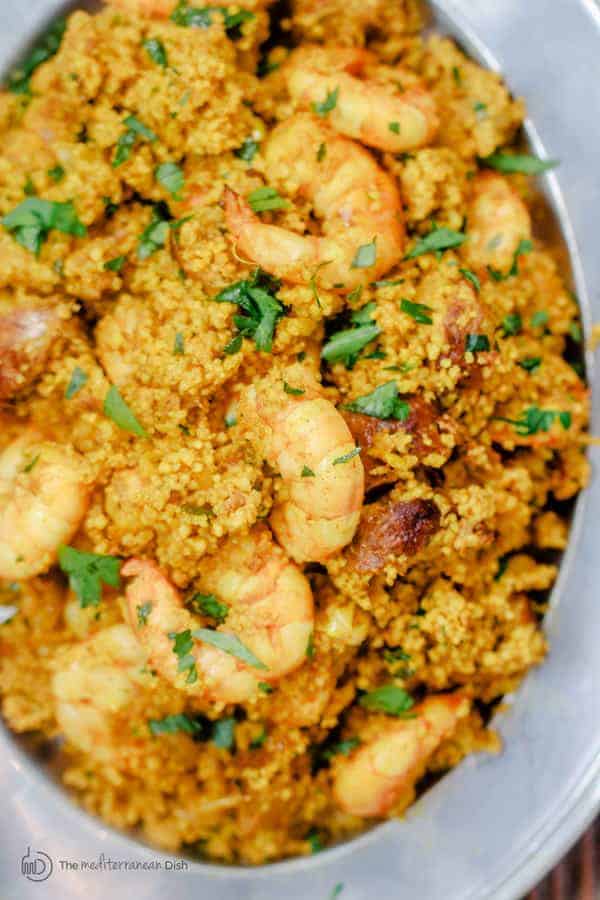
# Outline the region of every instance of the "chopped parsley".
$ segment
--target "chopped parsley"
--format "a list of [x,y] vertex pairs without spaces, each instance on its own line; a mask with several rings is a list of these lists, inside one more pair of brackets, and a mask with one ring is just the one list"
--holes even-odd
[[122,562],[118,557],[85,552],[69,546],[62,545],[59,550],[58,559],[61,570],[69,576],[69,585],[79,599],[82,608],[99,605],[102,593],[102,583],[116,588],[120,587],[120,570]]
[[315,653],[314,640],[314,636],[313,632],[310,633],[306,649],[306,657],[311,660],[314,658]]
[[583,337],[582,330],[580,324],[576,322],[572,322],[569,326],[569,334],[572,340],[577,343],[581,343]]
[[250,749],[260,749],[264,744],[268,736],[268,733],[264,725],[261,732],[250,742]]
[[235,734],[236,720],[231,716],[215,721],[212,732],[212,741],[217,748],[228,750],[233,748],[235,741]]
[[243,23],[255,19],[255,14],[247,10],[242,10],[231,14],[227,7],[216,6],[206,7],[197,7],[189,6],[185,0],[180,1],[170,18],[175,24],[182,27],[207,28],[214,24],[213,14],[221,14],[225,31],[232,40],[239,38],[241,34],[240,27]]
[[530,373],[534,373],[540,366],[542,361],[541,357],[526,357],[517,363],[526,371]]
[[23,473],[28,474],[33,470],[40,458],[41,453],[33,457],[29,463],[23,468]]
[[147,433],[123,399],[116,386],[112,385],[109,389],[105,398],[103,408],[104,414],[114,422],[118,427],[135,435],[141,437],[146,437]]
[[533,328],[541,327],[546,326],[549,320],[549,316],[548,312],[544,310],[540,310],[535,313],[531,316],[530,323]]
[[185,355],[185,349],[184,336],[181,332],[177,332],[175,336],[174,344],[173,349],[173,355]]
[[164,68],[168,67],[168,59],[165,47],[162,41],[156,38],[149,38],[143,41],[143,46],[154,63]]
[[318,162],[322,162],[326,155],[327,151],[327,147],[325,143],[321,143],[317,151],[316,158]]
[[512,313],[505,316],[502,322],[502,326],[505,336],[514,336],[520,332],[522,328],[522,319],[520,313]]
[[21,246],[38,255],[51,230],[55,229],[63,233],[81,237],[86,236],[87,230],[78,217],[73,203],[69,201],[64,203],[54,202],[35,197],[29,197],[3,218],[2,223],[5,228]]
[[228,354],[240,351],[243,337],[253,339],[258,350],[271,353],[275,328],[278,321],[284,314],[284,308],[275,295],[279,285],[259,270],[256,270],[251,279],[237,282],[224,289],[213,298],[216,302],[225,302],[237,304],[241,314],[235,315],[233,320],[239,332],[223,350]]
[[[359,704],[365,708],[370,710],[382,712],[399,717],[407,717],[407,715],[414,705],[414,700],[404,689],[392,684],[388,684],[375,689],[372,691],[363,695],[359,700]],[[415,714],[409,714],[410,717]]]
[[344,884],[340,882],[335,885],[330,894],[328,900],[337,900],[344,888]]
[[360,246],[357,250],[351,265],[351,268],[367,268],[371,267],[375,264],[377,256],[376,239],[375,237],[372,242]]
[[23,191],[26,197],[36,196],[37,192],[34,184],[30,175],[28,175],[23,188]]
[[473,109],[476,114],[477,119],[481,121],[483,119],[487,117],[487,105],[480,101],[478,101],[473,104]]
[[163,719],[157,720],[149,720],[148,725],[152,735],[157,736],[182,732],[190,735],[194,735],[201,731],[201,725],[197,722],[181,712],[180,714],[166,715]]
[[180,201],[182,198],[181,193],[185,185],[185,179],[183,171],[177,163],[171,162],[166,162],[157,167],[155,171],[155,177],[157,182],[169,192],[174,200]]
[[479,279],[477,275],[470,270],[466,268],[460,268],[459,271],[467,281],[471,283],[477,292],[479,292],[481,288],[481,284]]
[[527,239],[523,239],[519,243],[515,251],[511,267],[507,273],[505,274],[488,265],[487,268],[489,273],[493,280],[499,282],[504,281],[519,274],[519,269],[518,262],[520,256],[531,252],[533,248],[533,245],[531,241]]
[[386,279],[372,282],[372,286],[376,288],[391,287],[400,285],[404,283],[405,279],[400,278],[393,280]]
[[301,475],[302,478],[311,477],[315,477],[315,472],[310,468],[306,465],[304,465],[302,470]]
[[258,685],[259,690],[263,693],[268,695],[272,693],[273,691],[273,687],[269,684],[265,682],[259,682]]
[[66,28],[66,22],[65,18],[59,18],[53,23],[45,34],[34,47],[22,63],[11,70],[7,78],[7,87],[13,94],[31,94],[30,81],[33,74],[40,65],[54,56],[60,48]]
[[252,161],[259,150],[260,143],[251,137],[245,139],[240,147],[233,152],[235,156],[247,162],[252,162]]
[[126,261],[126,255],[121,255],[110,260],[105,263],[103,268],[108,271],[111,271],[116,273],[120,273]]
[[137,253],[138,259],[142,260],[146,259],[165,246],[170,229],[172,225],[164,216],[163,209],[158,205],[153,208],[152,220],[139,237]]
[[401,661],[408,662],[412,659],[411,655],[406,653],[402,648],[397,648],[389,649],[390,648],[383,650],[383,656],[386,661],[391,662]]
[[503,417],[497,417],[498,420],[505,422],[514,426],[517,433],[521,436],[530,436],[541,432],[548,433],[553,425],[557,420],[562,425],[563,429],[568,430],[572,422],[572,417],[570,413],[566,411],[543,410],[534,405],[526,409],[519,418],[515,420]]
[[399,122],[395,121],[388,123],[388,125],[389,131],[397,135],[399,135],[401,130]]
[[432,318],[430,314],[433,312],[432,308],[424,304],[413,302],[407,299],[402,299],[400,305],[401,311],[409,315],[419,324],[432,324]]
[[194,631],[193,636],[198,639],[215,647],[239,659],[249,665],[257,669],[265,669],[269,668],[255,656],[248,648],[243,645],[235,635],[225,633],[208,629],[201,628]]
[[361,447],[357,446],[352,449],[352,450],[345,454],[333,460],[332,465],[337,465],[344,464],[348,462],[361,453]]
[[178,658],[178,672],[186,672],[186,684],[194,684],[198,678],[195,659],[192,653],[194,642],[191,630],[187,629],[179,633],[171,632],[168,636],[173,642],[173,652]]
[[322,349],[321,357],[331,364],[343,361],[347,368],[352,368],[356,362],[361,351],[381,334],[381,330],[378,324],[373,320],[372,315],[375,309],[375,303],[369,303],[351,314],[352,327],[333,333]]
[[336,107],[339,94],[339,87],[336,87],[333,91],[328,92],[324,100],[322,101],[312,103],[312,109],[319,117],[325,117]]
[[509,558],[508,556],[504,556],[498,559],[498,567],[497,571],[494,576],[493,580],[497,582],[500,580],[505,573],[508,567]]
[[113,168],[117,168],[130,158],[132,150],[138,139],[143,139],[149,142],[155,142],[159,139],[154,132],[138,119],[134,116],[130,115],[122,122],[126,127],[125,131],[118,139],[114,158],[112,164]]
[[227,411],[224,417],[224,421],[226,428],[230,428],[236,425],[238,420],[237,417],[237,413],[235,409]]
[[359,737],[353,737],[348,739],[338,742],[324,749],[321,754],[324,759],[330,759],[337,755],[349,756],[352,751],[362,743]]
[[559,163],[555,160],[542,160],[535,156],[527,154],[509,154],[501,152],[497,152],[481,160],[482,164],[506,174],[512,174],[517,173],[529,175],[538,175],[556,167]]
[[385,420],[394,419],[405,422],[410,414],[410,407],[407,402],[399,398],[398,386],[394,380],[378,387],[374,391],[367,395],[360,397],[343,407],[344,409],[365,415]]
[[148,617],[152,609],[152,605],[149,601],[145,603],[140,605],[136,607],[138,627],[143,627],[147,625]]
[[86,384],[88,377],[85,371],[78,366],[76,366],[72,374],[68,385],[65,391],[65,398],[69,400]]
[[461,246],[466,239],[466,235],[460,232],[455,231],[445,227],[438,228],[434,227],[430,233],[424,237],[419,239],[410,252],[406,255],[405,259],[413,259],[421,255],[432,252],[441,252],[445,250]]
[[216,596],[212,594],[207,595],[200,593],[196,593],[190,598],[189,605],[197,612],[203,614],[212,618],[219,623],[225,622],[229,612],[229,606],[217,600]]
[[324,848],[324,844],[322,839],[319,833],[316,829],[311,829],[307,835],[305,840],[306,840],[310,847],[311,853],[315,854],[322,851]]
[[292,387],[284,379],[283,384],[283,388],[285,393],[290,395],[297,396],[303,395],[305,392],[305,390]]
[[56,166],[48,170],[47,174],[51,179],[57,183],[61,182],[64,178],[66,173],[62,165],[58,164]]
[[465,352],[477,353],[480,352],[488,352],[490,348],[489,338],[484,334],[471,333],[466,335],[465,344]]
[[281,197],[276,189],[268,186],[263,186],[251,192],[247,197],[247,201],[254,212],[258,213],[280,209],[289,208],[290,205],[289,201]]

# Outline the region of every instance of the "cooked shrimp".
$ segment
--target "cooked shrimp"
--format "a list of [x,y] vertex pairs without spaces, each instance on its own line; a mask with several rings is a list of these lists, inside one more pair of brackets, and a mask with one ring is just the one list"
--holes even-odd
[[[351,434],[342,416],[331,402],[323,397],[318,384],[298,365],[288,370],[282,378],[268,377],[248,387],[242,397],[240,408],[241,418],[257,435],[264,458],[281,474],[284,485],[283,499],[275,508],[271,516],[271,525],[279,541],[289,555],[298,562],[327,560],[351,541],[358,525],[364,494],[364,471]],[[294,395],[284,391],[284,382],[303,393]]]
[[[405,237],[400,194],[392,178],[380,168],[370,153],[349,140],[338,136],[324,124],[305,114],[299,114],[274,129],[264,149],[267,168],[292,187],[294,193],[311,201],[316,215],[323,221],[323,236],[301,235],[280,227],[263,223],[244,200],[227,188],[225,195],[226,222],[235,238],[237,250],[242,256],[255,262],[265,270],[289,282],[307,285],[315,276],[323,288],[347,292],[382,276],[403,257]],[[373,246],[365,265],[357,257],[359,247]]]
[[56,559],[59,546],[72,538],[87,511],[90,486],[90,474],[85,461],[72,447],[44,440],[33,433],[27,433],[7,447],[0,455],[0,577],[16,580],[28,578],[46,571]]
[[423,772],[429,758],[443,740],[453,733],[459,720],[469,713],[469,702],[462,694],[455,694],[427,698],[415,711],[415,717],[391,723],[382,734],[360,747],[349,759],[340,759],[336,768],[333,788],[335,800],[343,810],[353,815],[363,817],[382,817],[391,810],[404,791],[411,787]]
[[222,550],[219,560],[205,563],[202,581],[203,589],[214,593],[229,609],[226,621],[216,629],[222,635],[235,636],[265,668],[255,667],[207,643],[194,643],[191,653],[199,680],[190,684],[178,670],[178,660],[171,635],[194,630],[198,625],[194,615],[185,608],[179,594],[156,565],[145,560],[130,559],[122,569],[123,576],[132,578],[126,592],[129,621],[157,671],[174,685],[223,703],[241,702],[256,695],[259,682],[275,682],[304,663],[314,618],[312,592],[306,578],[272,541],[266,529],[259,529],[243,538],[231,539]]
[[463,252],[469,264],[476,268],[490,267],[504,273],[511,268],[518,247],[521,241],[531,239],[531,219],[526,206],[508,180],[499,174],[491,172],[482,172],[473,179],[471,198],[467,216],[467,226],[468,240],[464,245]]
[[[324,47],[306,45],[294,51],[284,69],[288,89],[293,99],[301,109],[314,109],[316,104],[324,104],[332,106],[326,113],[330,124],[338,132],[373,147],[393,153],[404,152],[428,145],[436,134],[439,123],[434,99],[426,89],[419,85],[409,85],[403,90],[390,83],[386,84],[369,75],[369,66],[375,65],[376,57],[364,48]],[[401,80],[403,73],[400,69],[397,74]],[[363,81],[359,76],[367,75]]]
[[29,386],[42,372],[60,323],[60,316],[57,308],[43,307],[16,307],[0,314],[0,400],[7,399]]
[[126,757],[127,743],[131,743],[130,706],[140,688],[152,684],[153,678],[148,670],[143,671],[146,661],[145,653],[127,625],[120,624],[112,626],[69,648],[62,657],[60,669],[53,675],[52,690],[56,705],[56,715],[59,726],[65,737],[79,749],[101,759],[115,763],[115,758]]

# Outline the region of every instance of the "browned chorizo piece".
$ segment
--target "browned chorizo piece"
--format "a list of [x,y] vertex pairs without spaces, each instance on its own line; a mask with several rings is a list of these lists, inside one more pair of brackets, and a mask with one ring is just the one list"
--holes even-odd
[[418,498],[406,501],[400,501],[387,497],[364,508],[359,528],[349,551],[349,559],[356,570],[362,572],[377,572],[383,568],[390,556],[404,555],[413,556],[423,548],[440,526],[440,511],[434,502],[428,499]]
[[57,310],[47,307],[17,307],[0,315],[0,400],[9,399],[27,387],[41,374],[59,326],[60,318]]

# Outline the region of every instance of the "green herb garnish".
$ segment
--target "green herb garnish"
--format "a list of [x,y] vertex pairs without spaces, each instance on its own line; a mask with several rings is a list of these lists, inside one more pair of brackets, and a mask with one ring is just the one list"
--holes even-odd
[[252,667],[259,669],[265,669],[269,668],[263,663],[246,647],[233,635],[217,631],[202,628],[194,631],[193,636],[206,643],[208,643],[229,654],[241,660]]
[[170,193],[173,199],[179,201],[182,199],[181,194],[185,184],[185,179],[183,171],[179,165],[173,162],[166,162],[157,167],[155,171],[156,181]]
[[159,720],[149,720],[148,725],[152,735],[157,736],[182,732],[190,735],[194,735],[201,731],[201,727],[196,721],[182,713],[169,715]]
[[333,460],[332,465],[337,465],[344,464],[351,460],[360,454],[362,448],[356,445],[352,450],[345,454]]
[[277,284],[257,270],[251,279],[237,282],[224,289],[213,298],[216,302],[225,302],[237,304],[242,314],[234,315],[234,322],[239,332],[223,350],[227,353],[239,352],[244,337],[253,339],[258,350],[271,353],[276,323],[284,314],[284,308],[273,293],[277,290]]
[[466,235],[460,232],[457,232],[445,227],[439,228],[435,227],[429,234],[418,240],[412,250],[406,255],[405,259],[413,259],[421,255],[432,252],[441,252],[462,245],[466,239]]
[[189,602],[193,609],[198,612],[214,619],[219,623],[225,622],[229,612],[229,606],[217,600],[216,596],[212,594],[207,595],[200,593],[196,593],[191,598]]
[[156,38],[150,38],[143,41],[143,46],[154,63],[164,68],[168,67],[168,59],[165,47],[162,41]]
[[517,173],[529,175],[539,175],[559,165],[558,161],[552,160],[543,160],[528,154],[510,154],[499,152],[486,157],[481,160],[482,164],[506,174],[512,174]]
[[87,374],[80,367],[76,366],[72,373],[71,378],[65,392],[65,398],[69,400],[84,386],[88,379]]
[[252,161],[259,150],[260,143],[251,137],[245,139],[240,147],[233,152],[235,156],[247,162],[252,162]]
[[502,326],[505,336],[513,336],[519,333],[522,328],[522,319],[520,313],[512,313],[505,316],[502,322]]
[[213,726],[212,737],[212,741],[217,748],[231,750],[235,742],[235,734],[236,720],[232,717],[226,717],[215,722]]
[[479,292],[481,288],[481,284],[479,279],[477,275],[469,269],[465,268],[459,268],[459,272],[464,276],[464,278],[472,284],[477,292]]
[[409,315],[417,322],[421,324],[432,324],[432,318],[430,314],[433,312],[432,308],[424,304],[413,302],[406,299],[402,299],[400,305],[401,311]]
[[149,601],[145,603],[140,605],[136,607],[138,627],[143,627],[147,625],[148,617],[152,609],[152,605]]
[[264,186],[251,192],[247,198],[249,204],[254,212],[258,213],[280,209],[289,208],[290,204],[289,201],[281,197],[276,189],[268,186]]
[[114,158],[112,164],[113,168],[118,167],[130,158],[132,150],[139,138],[152,142],[158,141],[158,137],[154,132],[138,119],[135,116],[131,115],[125,119],[123,123],[126,127],[126,131],[119,137]]
[[194,644],[192,633],[190,628],[178,633],[172,632],[168,636],[173,642],[173,652],[178,658],[178,665],[177,672],[187,672],[186,681],[187,684],[192,684],[196,682],[198,677],[195,659],[192,652]]
[[398,386],[394,380],[378,387],[374,391],[343,406],[343,408],[361,414],[381,419],[395,419],[403,422],[407,421],[410,414],[410,407],[407,402],[399,398]]
[[465,352],[477,353],[480,352],[489,352],[490,348],[489,338],[484,334],[479,334],[471,333],[466,335],[465,346]]
[[400,717],[405,717],[414,706],[414,700],[404,689],[392,684],[388,684],[375,689],[372,691],[363,695],[359,700],[360,705],[367,709],[381,712]]
[[526,371],[530,373],[534,373],[540,366],[542,361],[541,357],[526,357],[517,363]]
[[118,427],[135,435],[141,437],[146,437],[147,433],[125,402],[122,397],[116,386],[112,385],[109,389],[105,398],[103,408],[104,414],[114,422]]
[[14,94],[31,94],[30,81],[33,74],[40,65],[54,56],[60,48],[66,28],[66,19],[60,18],[55,21],[21,64],[11,70],[7,78],[7,87]]
[[333,91],[328,92],[324,100],[319,102],[312,103],[312,109],[319,117],[325,117],[336,107],[339,94],[339,87],[336,87]]
[[101,583],[117,588],[120,586],[120,570],[122,562],[118,557],[80,551],[73,547],[62,545],[59,550],[58,557],[59,565],[62,571],[69,576],[69,585],[79,599],[82,608],[99,605],[102,593]]
[[374,238],[372,242],[360,246],[357,250],[351,265],[351,268],[368,268],[374,265],[377,257],[376,238]]
[[25,248],[38,255],[51,230],[55,229],[63,233],[81,237],[86,236],[87,230],[78,217],[74,206],[71,201],[64,203],[54,202],[35,197],[29,197],[3,218],[2,223],[6,230],[11,233],[15,240]]

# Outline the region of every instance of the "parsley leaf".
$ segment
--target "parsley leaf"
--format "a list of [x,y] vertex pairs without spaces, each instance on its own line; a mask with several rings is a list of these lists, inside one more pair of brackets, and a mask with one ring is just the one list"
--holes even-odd
[[139,605],[136,607],[138,627],[143,627],[147,625],[147,620],[150,613],[152,609],[152,605],[150,602]]
[[186,0],[181,0],[170,17],[171,21],[182,27],[209,28],[213,23],[213,14],[221,14],[225,30],[231,39],[237,39],[240,35],[240,25],[255,18],[255,14],[247,10],[241,10],[235,13],[230,13],[226,7],[217,7],[213,6],[200,8],[188,6]]
[[162,211],[159,206],[154,206],[153,213],[151,221],[141,234],[139,238],[137,253],[138,259],[142,260],[146,259],[165,246],[169,234],[170,226],[169,220],[165,219]]
[[465,346],[465,352],[477,353],[480,352],[488,352],[490,349],[490,344],[487,335],[471,333],[466,335]]
[[173,355],[184,355],[185,351],[184,337],[181,332],[177,332],[175,336],[174,344],[173,349]]
[[404,689],[392,684],[388,684],[375,689],[372,691],[363,695],[359,700],[359,704],[365,708],[371,710],[383,712],[387,714],[406,718],[406,714],[413,708],[414,704],[413,698]]
[[531,316],[530,323],[533,328],[542,327],[546,325],[549,320],[549,316],[548,312],[544,310],[540,310],[535,313]]
[[134,116],[130,115],[122,122],[126,127],[126,131],[118,138],[115,156],[112,163],[113,168],[118,167],[130,158],[131,151],[139,138],[147,140],[149,142],[155,142],[159,139],[154,132],[138,119]]
[[259,150],[260,143],[251,137],[245,139],[240,147],[233,152],[235,156],[247,162],[252,162],[252,161]]
[[120,570],[122,562],[118,557],[80,551],[73,547],[62,545],[59,549],[58,557],[59,565],[62,571],[69,576],[69,585],[79,599],[82,608],[99,605],[102,592],[101,583],[117,588],[120,586]]
[[59,164],[54,167],[48,170],[47,174],[51,179],[57,183],[61,182],[65,176],[65,170],[62,165]]
[[190,735],[194,735],[201,731],[201,727],[198,722],[181,713],[177,714],[168,715],[159,720],[149,720],[148,724],[151,735],[158,736],[165,734],[174,734],[180,732],[186,733]]
[[226,717],[215,722],[213,727],[212,736],[212,741],[217,748],[231,750],[235,742],[235,734],[236,720],[232,717]]
[[381,334],[381,329],[375,321],[368,324],[334,333],[324,346],[321,353],[322,358],[331,363],[344,361],[348,367],[352,366],[356,360],[357,355],[370,343]]
[[349,756],[352,750],[359,746],[361,742],[360,738],[356,737],[352,737],[334,744],[324,749],[321,754],[324,759],[330,759],[337,755]]
[[173,642],[173,652],[178,658],[178,672],[187,672],[186,681],[187,684],[192,684],[196,682],[198,678],[195,659],[192,653],[194,643],[191,630],[187,629],[179,633],[171,632],[168,636]]
[[13,94],[30,94],[30,79],[34,72],[41,64],[54,56],[60,48],[66,28],[66,19],[60,18],[55,21],[46,33],[34,47],[24,61],[19,65],[11,70],[7,78],[7,87]]
[[212,594],[207,595],[200,593],[196,593],[191,598],[189,603],[196,612],[201,613],[210,617],[221,623],[225,621],[229,612],[229,606],[217,600],[216,596]]
[[388,125],[389,131],[397,135],[399,135],[401,130],[399,122],[395,121],[391,122],[389,122]]
[[119,273],[123,267],[126,261],[126,255],[121,255],[106,262],[103,268],[108,271]]
[[265,682],[259,682],[258,685],[259,690],[263,693],[268,695],[272,693],[274,689],[271,685]]
[[357,250],[351,265],[351,268],[368,268],[374,265],[377,257],[376,238],[374,238],[372,242],[360,246]]
[[321,143],[318,148],[316,156],[317,161],[322,162],[326,155],[327,151],[327,147],[325,143]]
[[314,658],[315,653],[314,640],[314,635],[311,631],[308,641],[306,649],[306,657],[311,660]]
[[497,417],[497,420],[505,422],[514,426],[517,433],[521,436],[527,436],[534,435],[540,432],[548,433],[557,419],[565,430],[569,429],[572,422],[571,413],[563,411],[543,410],[534,405],[526,409],[522,414],[519,419],[514,420],[502,417]]
[[65,397],[68,401],[84,386],[88,379],[87,374],[78,366],[76,366],[72,373],[71,378],[65,392]]
[[432,319],[430,313],[432,313],[432,308],[426,305],[410,301],[407,299],[402,299],[400,305],[401,311],[409,315],[417,322],[421,324],[432,324]]
[[120,428],[141,437],[146,437],[147,433],[125,402],[122,397],[116,386],[112,385],[109,389],[104,400],[103,410],[105,415],[113,421]]
[[306,465],[304,465],[302,470],[301,475],[302,478],[309,477],[315,477],[315,472],[310,468]]
[[155,175],[157,182],[169,192],[174,200],[181,200],[181,193],[185,184],[185,179],[183,171],[179,165],[173,162],[166,162],[157,167],[155,171]]
[[540,366],[542,361],[541,357],[526,357],[517,363],[526,371],[530,373],[534,373]]
[[262,730],[250,743],[250,749],[260,749],[264,744],[269,734],[263,724]]
[[294,396],[299,396],[304,394],[306,390],[294,388],[291,386],[284,379],[283,383],[284,393]]
[[559,163],[555,160],[542,160],[532,155],[524,154],[510,154],[499,152],[491,155],[481,160],[482,164],[506,174],[510,174],[519,173],[529,175],[538,175],[556,167]]
[[350,451],[342,456],[338,457],[333,460],[332,465],[344,464],[351,460],[360,454],[362,447],[356,446]]
[[234,322],[239,332],[223,351],[230,354],[240,350],[244,336],[253,339],[258,350],[271,353],[274,333],[277,322],[284,314],[284,308],[273,293],[278,289],[278,283],[257,270],[250,280],[243,280],[235,283],[224,289],[212,299],[217,302],[225,302],[237,304],[243,314],[234,316]]
[[290,204],[289,201],[281,197],[276,189],[268,186],[263,186],[253,191],[247,196],[247,200],[253,211],[257,213],[285,208],[289,208]]
[[507,273],[505,274],[488,265],[487,268],[490,275],[494,281],[499,282],[504,281],[519,274],[519,269],[518,262],[520,256],[531,252],[533,248],[533,245],[531,241],[527,239],[523,239],[519,243],[515,251],[511,267]]
[[314,112],[321,117],[325,117],[336,107],[339,94],[339,87],[336,87],[333,91],[328,92],[324,100],[319,102],[313,102],[311,105]]
[[156,38],[150,38],[143,41],[143,46],[152,60],[158,65],[164,68],[168,67],[168,59],[165,47],[162,41]]
[[378,386],[374,391],[367,395],[360,397],[343,407],[348,410],[381,419],[394,419],[405,422],[410,414],[410,405],[405,401],[400,399],[396,382],[391,381],[383,385]]
[[519,313],[512,313],[505,316],[502,323],[502,326],[505,336],[512,336],[518,334],[522,328],[522,320]]
[[210,644],[227,653],[241,660],[254,668],[266,670],[268,667],[255,656],[248,648],[243,645],[235,635],[225,633],[208,629],[201,628],[194,631],[193,636],[206,643]]
[[78,217],[72,202],[61,203],[49,201],[36,197],[29,197],[3,218],[2,223],[6,230],[10,232],[16,241],[25,248],[38,255],[51,230],[55,229],[63,233],[81,237],[86,236],[87,230]]
[[454,231],[445,227],[440,228],[434,227],[430,233],[417,241],[415,245],[405,258],[412,259],[427,253],[441,251],[457,247],[463,244],[466,239],[466,235],[460,232]]
[[470,270],[466,268],[459,268],[459,272],[464,276],[464,278],[472,284],[477,292],[479,292],[481,288],[481,284],[479,279],[477,275]]

